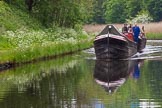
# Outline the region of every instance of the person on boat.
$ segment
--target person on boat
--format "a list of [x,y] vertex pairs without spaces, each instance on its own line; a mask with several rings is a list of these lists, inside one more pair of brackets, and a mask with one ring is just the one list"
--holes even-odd
[[144,37],[145,37],[145,30],[143,25],[141,31],[141,36]]
[[126,23],[125,23],[122,29],[122,32],[123,34],[128,33],[128,28]]
[[131,40],[133,41],[133,34],[132,25],[131,23],[128,27],[128,36],[127,37]]
[[132,25],[131,23],[128,27],[128,32],[132,32]]
[[139,25],[138,27],[136,23],[135,26],[132,28],[134,37],[134,41],[138,43],[139,33],[140,35],[140,30]]

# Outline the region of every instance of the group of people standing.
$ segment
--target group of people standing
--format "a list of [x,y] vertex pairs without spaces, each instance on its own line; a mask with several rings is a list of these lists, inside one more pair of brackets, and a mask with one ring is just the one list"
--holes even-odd
[[141,30],[140,28],[136,23],[133,27],[131,23],[129,26],[126,24],[124,24],[124,27],[122,29],[122,33],[127,36],[130,40],[133,40],[138,43],[139,38],[140,34],[140,32],[143,37],[145,34],[144,27],[143,25]]

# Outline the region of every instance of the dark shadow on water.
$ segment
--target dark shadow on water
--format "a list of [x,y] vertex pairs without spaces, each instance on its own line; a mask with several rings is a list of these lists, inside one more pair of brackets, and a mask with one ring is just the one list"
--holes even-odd
[[116,92],[119,87],[122,86],[130,75],[134,78],[137,79],[140,77],[140,67],[144,60],[114,60],[106,61],[100,60],[96,60],[95,64],[94,77],[94,78],[96,82],[97,83],[102,86],[105,90],[106,91],[111,94],[112,93]]

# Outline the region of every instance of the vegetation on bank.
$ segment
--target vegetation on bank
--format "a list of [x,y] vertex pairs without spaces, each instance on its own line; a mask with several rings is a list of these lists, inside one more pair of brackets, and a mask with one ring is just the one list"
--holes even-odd
[[146,33],[147,39],[150,40],[161,40],[162,38],[162,33]]
[[13,5],[0,1],[0,32],[0,63],[4,63],[8,62],[12,63],[27,62],[42,58],[45,58],[51,56],[56,56],[69,53],[83,49],[88,48],[93,45],[92,44],[92,37],[91,37],[85,32],[81,29],[81,26],[76,24],[74,28],[68,28],[55,26],[53,27],[46,27],[38,20],[29,14],[28,13],[28,12],[18,8]]
[[1,44],[0,48],[1,50],[0,63],[6,62],[6,61],[14,63],[22,62],[26,62],[34,60],[37,58],[44,58],[52,56],[56,56],[64,54],[70,53],[83,49],[88,48],[92,46],[92,38],[88,36],[85,32],[79,31],[76,32],[74,29],[58,28],[49,29],[34,31],[30,31],[26,29],[14,31],[8,31],[2,35],[0,36],[1,38]]
[[[140,23],[138,24],[140,28],[143,26],[145,27],[145,30],[147,39],[151,40],[155,40],[158,39],[158,40],[162,39],[162,29],[161,31],[162,26],[162,22],[157,22],[159,23],[146,23],[144,24]],[[107,25],[105,24],[101,24],[103,25],[97,24],[95,25],[86,25],[84,26],[84,30],[88,33],[95,33],[96,35],[103,30],[103,28]],[[123,24],[114,24],[120,31],[123,26]]]
[[66,27],[70,28],[87,21],[91,16],[92,15],[93,1],[95,0],[81,0],[77,1],[77,0],[72,1],[66,0],[45,0],[2,0],[4,1],[11,6],[18,9],[23,11],[24,12],[28,12],[30,16],[34,18],[45,27],[56,27],[54,26]]

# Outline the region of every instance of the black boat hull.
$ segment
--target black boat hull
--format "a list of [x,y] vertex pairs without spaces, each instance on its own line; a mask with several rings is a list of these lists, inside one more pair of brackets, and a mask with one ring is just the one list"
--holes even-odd
[[146,38],[141,38],[140,37],[139,42],[137,49],[138,47],[137,51],[139,52],[143,52],[141,51],[145,48],[147,40]]
[[106,38],[99,39],[94,41],[94,45],[96,57],[98,59],[124,59],[129,57],[133,55],[137,52],[137,47],[136,43],[127,41],[128,40],[122,40],[111,37],[104,37]]

